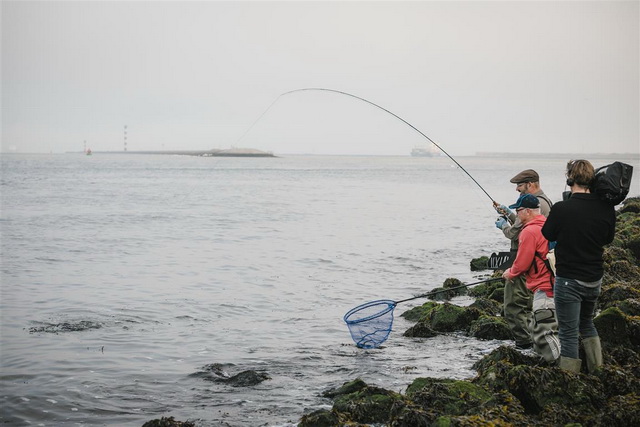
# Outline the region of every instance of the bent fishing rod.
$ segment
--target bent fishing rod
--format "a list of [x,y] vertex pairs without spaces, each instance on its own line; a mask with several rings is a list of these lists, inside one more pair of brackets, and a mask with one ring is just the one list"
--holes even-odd
[[367,103],[382,110],[396,118],[411,128],[429,141],[450,159],[477,185],[492,202],[494,206],[499,205],[478,182],[471,175],[461,164],[448,153],[438,144],[417,128],[399,116],[387,109],[375,103],[361,97],[343,91],[332,89],[315,87],[313,88],[305,88],[297,89],[282,93],[272,103],[248,129],[238,140],[242,139],[249,131],[269,110],[281,97],[298,92],[309,91],[321,91],[334,93],[348,96]]

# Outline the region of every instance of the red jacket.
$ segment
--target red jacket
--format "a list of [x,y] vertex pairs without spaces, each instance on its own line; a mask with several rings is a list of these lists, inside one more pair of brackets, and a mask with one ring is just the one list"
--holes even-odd
[[[553,292],[551,282],[551,274],[545,265],[543,259],[545,259],[548,252],[548,242],[541,232],[541,229],[547,219],[543,215],[539,215],[523,226],[519,236],[519,245],[516,258],[512,266],[508,271],[508,277],[513,278],[525,274],[526,276],[526,287],[533,292],[540,291],[545,291],[549,297],[553,297]],[[540,257],[536,256],[537,252]]]

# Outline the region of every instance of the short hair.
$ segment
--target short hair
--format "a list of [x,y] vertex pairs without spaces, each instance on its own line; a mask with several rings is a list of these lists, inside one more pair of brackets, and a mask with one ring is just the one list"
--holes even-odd
[[593,165],[587,160],[572,160],[567,163],[567,170],[566,174],[568,180],[572,180],[578,185],[584,187],[589,187],[592,183],[595,177],[595,171]]

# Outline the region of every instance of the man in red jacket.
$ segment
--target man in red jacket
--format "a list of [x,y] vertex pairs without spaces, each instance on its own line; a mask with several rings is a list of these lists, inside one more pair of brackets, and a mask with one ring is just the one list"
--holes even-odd
[[511,279],[525,274],[527,289],[533,292],[533,314],[530,327],[534,350],[548,362],[554,362],[560,355],[560,347],[553,295],[553,278],[544,261],[548,252],[548,242],[542,234],[541,229],[547,219],[540,213],[540,203],[537,197],[530,194],[523,194],[518,198],[517,202],[508,208],[514,209],[523,226],[519,236],[519,248],[512,266],[503,273],[504,279]]

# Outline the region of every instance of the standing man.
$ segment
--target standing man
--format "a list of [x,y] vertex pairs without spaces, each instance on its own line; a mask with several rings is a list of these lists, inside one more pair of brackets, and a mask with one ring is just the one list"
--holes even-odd
[[508,207],[515,210],[518,218],[523,226],[519,236],[519,245],[516,257],[512,266],[503,272],[503,278],[510,280],[520,276],[525,276],[527,289],[533,293],[533,313],[530,331],[534,350],[548,362],[555,362],[560,356],[560,345],[558,337],[558,325],[556,320],[553,296],[553,278],[551,272],[544,261],[547,255],[549,243],[541,233],[541,229],[547,218],[541,215],[539,199],[531,194],[522,194],[515,204]]
[[[526,288],[524,276],[517,276],[510,280],[506,280],[504,292],[504,316],[513,334],[517,348],[524,349],[533,347],[529,329],[529,322],[531,321],[532,295]],[[548,217],[552,203],[539,186],[539,176],[537,172],[531,169],[527,169],[513,177],[510,182],[516,185],[516,189],[521,195],[531,194],[539,199],[541,215]],[[523,225],[519,218],[505,206],[494,202],[494,206],[497,212],[502,215],[495,224],[511,242],[510,250],[511,254],[510,260],[511,264],[516,256],[518,248],[518,238]]]
[[556,204],[542,229],[542,233],[549,241],[557,241],[556,252],[556,276],[554,293],[561,347],[560,368],[579,373],[582,365],[579,356],[579,335],[584,346],[588,372],[593,373],[602,363],[602,352],[599,336],[593,322],[597,300],[600,294],[603,274],[603,247],[614,240],[616,217],[614,207],[598,198],[590,189],[595,177],[594,167],[588,160],[575,160],[568,163],[566,169],[567,184],[571,190],[571,195],[568,200]]

